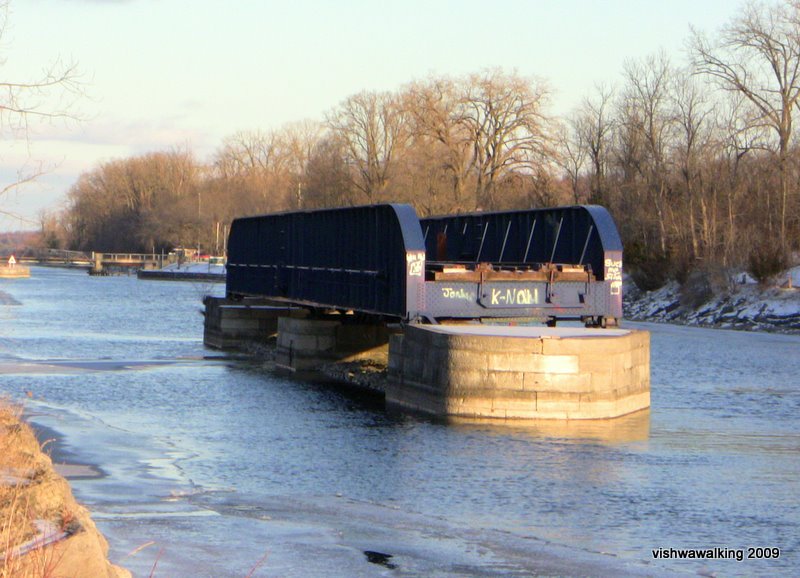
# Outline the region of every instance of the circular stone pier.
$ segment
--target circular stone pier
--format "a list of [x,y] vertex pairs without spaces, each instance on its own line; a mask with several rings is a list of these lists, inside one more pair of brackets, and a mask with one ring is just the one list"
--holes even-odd
[[620,329],[553,328],[525,326],[455,325],[408,325],[403,334],[391,336],[389,356],[389,380],[386,393],[386,403],[441,417],[520,419],[600,419],[617,417],[650,407],[650,339],[647,331]]

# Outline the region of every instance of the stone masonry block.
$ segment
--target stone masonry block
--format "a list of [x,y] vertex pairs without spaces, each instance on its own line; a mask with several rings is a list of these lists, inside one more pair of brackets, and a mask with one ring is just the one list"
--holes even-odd
[[486,374],[484,381],[485,386],[498,390],[498,395],[503,395],[507,392],[504,390],[519,391],[524,391],[524,372],[489,370]]
[[279,342],[281,346],[290,347],[295,351],[314,351],[319,349],[318,344],[318,340],[316,336],[308,335],[285,335],[285,333]]
[[437,363],[424,362],[423,365],[422,376],[423,380],[428,383],[435,384],[441,384],[441,376],[440,367]]
[[439,363],[453,369],[473,369],[488,370],[488,365],[487,355],[485,351],[466,351],[457,349],[451,350],[442,350],[438,349],[430,352],[432,357],[431,363]]
[[258,321],[259,331],[266,332],[272,334],[277,334],[277,318],[268,318],[266,319],[259,319]]
[[293,336],[291,334],[283,332],[279,332],[277,336],[276,343],[278,347],[288,347],[291,341]]
[[544,419],[541,413],[535,408],[524,409],[522,408],[510,408],[506,410],[506,420],[540,420]]
[[401,372],[403,367],[404,359],[402,355],[397,353],[390,350],[388,354],[388,370],[390,374],[393,373]]
[[466,416],[477,417],[484,416],[491,417],[493,410],[492,402],[491,398],[449,398],[446,404],[448,412],[452,415],[468,417]]
[[503,408],[506,410],[525,410],[536,409],[537,399],[537,392],[524,392],[527,394],[524,397],[520,396],[509,397],[499,396],[493,398],[494,407],[499,408]]
[[586,393],[599,393],[613,390],[622,385],[622,380],[619,376],[609,372],[591,372],[590,377],[591,386],[586,391]]
[[564,402],[578,405],[583,394],[575,392],[545,391],[536,391],[537,399],[537,403]]
[[352,350],[370,348],[380,345],[387,344],[389,340],[389,333],[385,326],[360,324],[356,325],[348,325],[337,326],[335,330],[335,335],[337,343],[337,348]]
[[578,374],[578,357],[574,355],[545,355],[514,353],[496,353],[490,352],[487,356],[489,370],[501,370],[527,372],[537,372]]
[[536,371],[554,374],[577,374],[579,371],[579,358],[575,355],[538,355],[533,357],[536,361]]
[[[588,353],[609,355],[630,350],[632,346],[632,332],[619,336],[608,336],[600,335],[596,336],[574,337],[543,339],[543,354],[551,354],[582,355]],[[592,332],[588,329],[587,333]]]
[[583,393],[581,394],[580,399],[584,404],[589,403],[612,401],[615,401],[620,398],[619,390],[614,388],[610,388],[606,390]]
[[257,319],[237,318],[225,318],[220,321],[219,328],[223,331],[227,331],[248,330],[257,331],[259,327],[259,323]]
[[306,319],[287,317],[280,317],[278,323],[278,331],[302,335],[335,335],[336,329],[341,323],[341,321],[312,319]]
[[523,375],[523,386],[525,391],[544,391],[564,393],[578,393],[591,391],[592,387],[591,375],[586,373],[576,374],[558,374],[538,372],[525,372]]
[[330,336],[318,336],[315,338],[316,342],[315,347],[309,352],[312,353],[315,351],[321,352],[332,353],[335,351],[335,347],[336,343],[334,338]]
[[579,416],[580,408],[580,399],[560,396],[544,395],[541,392],[537,397],[537,410],[543,419],[568,419]]
[[419,357],[411,356],[404,356],[402,370],[404,377],[411,380],[418,380],[422,379],[425,365],[424,360]]
[[405,338],[409,340],[418,343],[423,344],[427,347],[431,346],[432,342],[432,332],[420,326],[414,325],[407,325],[405,328]]
[[646,349],[649,353],[650,347],[650,333],[647,331],[633,330],[635,331],[631,331],[631,349],[641,348]]
[[421,347],[419,343],[411,339],[405,338],[402,342],[400,346],[402,348],[402,352],[404,356],[413,357],[421,357],[424,353],[425,350]]
[[648,347],[638,347],[631,350],[631,358],[634,365],[647,365],[649,368],[650,362],[650,352]]
[[580,371],[593,374],[607,374],[618,373],[624,371],[626,365],[630,366],[630,354],[624,353],[606,354],[600,353],[588,352],[579,356],[580,362],[579,361]]
[[469,391],[477,391],[485,388],[487,380],[487,371],[476,368],[474,369],[451,369],[441,372],[440,379],[436,382],[451,391],[459,391],[465,393]]
[[532,353],[530,354],[542,353],[542,339],[538,338],[506,337],[491,337],[476,335],[448,335],[448,339],[447,346],[458,350],[484,352],[488,349],[513,353]]
[[633,413],[650,407],[650,391],[637,394],[622,397],[612,400],[586,400],[581,402],[581,407],[580,414],[583,419],[614,418]]

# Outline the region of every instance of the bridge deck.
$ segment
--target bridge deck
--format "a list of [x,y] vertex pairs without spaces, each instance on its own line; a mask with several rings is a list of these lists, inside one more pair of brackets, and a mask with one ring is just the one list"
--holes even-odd
[[621,281],[622,247],[615,224],[606,210],[594,205],[495,213],[453,215],[420,220],[409,205],[377,205],[360,207],[274,214],[234,220],[229,239],[227,293],[229,297],[264,297],[315,308],[332,308],[410,320],[507,318],[580,319],[600,323],[621,317]]

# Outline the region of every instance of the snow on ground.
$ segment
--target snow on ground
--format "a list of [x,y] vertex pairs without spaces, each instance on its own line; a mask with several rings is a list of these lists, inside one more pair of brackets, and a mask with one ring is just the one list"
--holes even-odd
[[173,263],[165,266],[160,271],[168,271],[188,273],[202,273],[225,274],[225,266],[220,264],[212,264],[209,262],[186,262],[182,264]]
[[788,276],[791,281],[792,287],[800,287],[800,266],[792,268],[788,272]]
[[680,285],[674,281],[655,291],[641,292],[630,282],[626,283],[624,303],[625,318],[634,320],[658,321],[692,325],[739,329],[775,331],[800,333],[800,267],[795,267],[778,278],[777,286],[762,288],[748,275],[740,272],[730,277],[736,281],[724,291],[712,295],[699,305],[692,307]]

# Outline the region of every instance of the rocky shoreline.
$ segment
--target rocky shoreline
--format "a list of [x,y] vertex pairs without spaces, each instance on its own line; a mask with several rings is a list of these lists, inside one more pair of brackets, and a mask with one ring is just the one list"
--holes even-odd
[[91,519],[89,511],[75,500],[68,482],[58,471],[52,460],[43,450],[49,440],[41,445],[32,428],[24,422],[19,408],[0,399],[0,577],[34,578],[54,576],[69,576],[73,578],[130,578],[131,574],[125,569],[110,563],[107,557],[108,544]]
[[780,287],[763,287],[751,282],[729,284],[722,287],[715,287],[708,283],[687,283],[682,286],[674,281],[655,291],[643,292],[630,283],[625,286],[623,305],[626,320],[668,323],[726,329],[800,334],[800,291],[795,283]]

